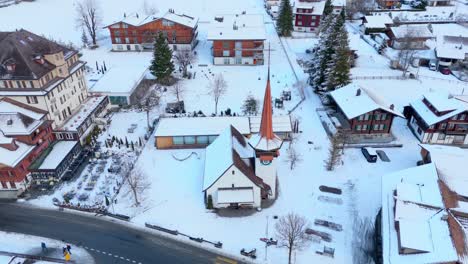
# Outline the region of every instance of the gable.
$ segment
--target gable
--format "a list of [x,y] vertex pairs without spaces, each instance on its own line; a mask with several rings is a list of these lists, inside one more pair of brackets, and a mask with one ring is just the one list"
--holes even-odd
[[214,181],[212,185],[203,190],[205,191],[211,188],[217,189],[220,188],[232,188],[232,184],[234,184],[234,187],[246,187],[261,188],[257,185],[247,176],[238,168],[234,165],[231,165],[227,170]]

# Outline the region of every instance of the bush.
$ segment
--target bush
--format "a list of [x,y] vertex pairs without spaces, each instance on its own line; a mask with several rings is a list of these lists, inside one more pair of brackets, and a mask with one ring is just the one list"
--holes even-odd
[[207,209],[213,209],[213,204],[212,195],[208,195],[207,200]]

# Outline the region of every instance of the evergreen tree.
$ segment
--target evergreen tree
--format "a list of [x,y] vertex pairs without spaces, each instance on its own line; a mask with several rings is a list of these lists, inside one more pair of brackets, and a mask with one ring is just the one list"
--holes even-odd
[[213,209],[213,202],[212,195],[208,195],[207,200],[207,209]]
[[157,78],[157,80],[163,83],[167,83],[171,75],[175,68],[172,59],[172,51],[169,47],[164,35],[160,32],[158,36],[155,40],[154,46],[153,57],[150,68],[151,73]]
[[135,149],[134,147],[134,143],[132,140],[131,143],[131,148],[134,152]]
[[139,146],[142,147],[142,142],[140,136],[139,139]]
[[129,143],[127,137],[125,137],[125,142],[126,148],[129,148]]
[[258,102],[252,95],[248,95],[244,102],[243,106],[241,108],[243,112],[244,115],[257,115],[258,111]]
[[280,13],[278,17],[277,24],[277,28],[280,36],[290,36],[293,29],[293,14],[291,5],[289,0],[282,0],[280,9]]
[[333,16],[327,16],[325,20],[321,24],[321,31],[319,40],[318,49],[315,54],[313,63],[314,67],[313,71],[311,74],[311,85],[317,90],[322,90],[322,86],[323,86],[326,79],[327,70],[333,54],[334,52],[334,45],[335,33],[333,29],[333,25],[335,20]]
[[332,14],[333,10],[333,6],[331,0],[326,0],[324,9],[323,13],[323,17],[324,15],[325,17],[331,14]]

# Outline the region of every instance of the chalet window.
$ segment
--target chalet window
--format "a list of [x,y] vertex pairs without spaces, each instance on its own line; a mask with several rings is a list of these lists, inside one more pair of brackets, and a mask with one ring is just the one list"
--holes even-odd
[[375,120],[380,120],[381,116],[380,114],[375,114],[374,119]]
[[453,123],[449,123],[448,129],[450,130],[454,128],[454,124]]
[[184,143],[187,144],[192,145],[196,143],[195,136],[184,136]]
[[117,50],[123,50],[123,46],[121,45],[117,45]]
[[114,36],[116,37],[120,37],[120,31],[114,31]]
[[212,143],[217,137],[218,136],[208,136],[209,143]]
[[228,50],[223,50],[223,56],[225,57],[229,57],[230,55],[230,51]]
[[451,120],[457,120],[457,115],[456,115],[452,117],[451,116]]
[[135,30],[133,30],[132,33],[135,37],[137,35],[137,31]]
[[381,120],[387,120],[387,114],[385,113],[384,112],[381,116]]
[[465,114],[461,114],[460,116],[459,114],[459,119],[457,120],[465,120],[466,116]]
[[210,143],[208,141],[208,136],[197,136],[197,144],[206,144]]
[[439,128],[441,129],[445,129],[446,127],[446,123],[441,123],[443,124],[440,124]]
[[365,121],[366,119],[366,121],[370,119],[370,114],[365,114],[364,119]]
[[122,43],[122,42],[120,37],[116,37],[115,39],[115,43],[119,43],[118,44]]
[[14,177],[14,173],[13,175],[12,171],[8,171],[8,176],[10,177]]
[[20,81],[16,81],[17,86],[18,88],[22,88]]
[[27,103],[30,104],[37,104],[38,102],[37,97],[35,96],[26,96]]
[[16,189],[16,185],[14,181],[10,181],[10,184],[11,188]]
[[63,139],[63,135],[61,133],[57,133],[56,136],[57,139]]
[[136,37],[134,37],[134,42],[135,44],[138,43],[138,38]]
[[8,187],[6,183],[7,182],[1,181],[1,184],[3,189],[7,189]]
[[316,22],[315,21],[311,21],[310,27],[311,26],[316,26]]
[[230,43],[226,41],[224,41],[223,44],[223,49],[229,49]]
[[184,143],[184,138],[182,137],[173,137],[173,144],[176,145],[183,145]]
[[128,28],[128,24],[123,24],[123,28]]
[[301,15],[297,15],[297,18],[300,19],[303,17]]
[[34,88],[34,84],[33,81],[30,81],[30,87],[33,88]]
[[300,26],[302,26],[302,21],[298,21],[297,24]]
[[66,133],[66,139],[73,139],[73,134],[71,133]]
[[164,20],[163,19],[162,24],[165,26],[173,26],[174,24],[172,21]]
[[429,126],[430,129],[434,129],[435,127],[435,125],[433,125]]
[[368,125],[363,125],[362,128],[363,131],[366,131],[368,129]]
[[356,131],[361,131],[361,125],[356,125],[355,128]]
[[225,58],[223,62],[225,65],[231,64],[230,63],[230,59],[229,58]]
[[441,133],[438,135],[438,140],[445,140],[446,136],[445,134]]
[[386,129],[386,125],[384,124],[380,124],[379,126],[379,130],[385,130]]
[[125,42],[126,44],[130,43],[130,41],[128,37],[125,38]]

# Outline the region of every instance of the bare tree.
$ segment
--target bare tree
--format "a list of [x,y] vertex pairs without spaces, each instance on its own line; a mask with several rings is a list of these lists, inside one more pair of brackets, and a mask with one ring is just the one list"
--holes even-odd
[[97,1],[95,0],[83,0],[78,2],[76,8],[77,15],[76,22],[78,27],[81,28],[86,29],[91,38],[93,45],[97,45],[97,33],[102,24],[102,13]]
[[291,264],[292,251],[296,250],[301,250],[307,246],[310,239],[308,235],[305,232],[309,225],[308,221],[303,217],[294,213],[290,213],[287,215],[281,217],[275,226],[276,232],[279,242],[279,246],[288,248],[288,263]]
[[331,143],[329,149],[329,155],[327,160],[325,160],[325,167],[328,171],[332,171],[336,165],[338,165],[341,160],[341,157],[342,153],[341,149],[343,146],[344,138],[343,133],[340,129],[332,136],[331,141]]
[[407,29],[403,37],[398,40],[398,46],[395,48],[399,49],[399,51],[397,55],[399,65],[402,71],[403,71],[402,76],[405,77],[407,73],[409,67],[414,59],[416,52],[413,42],[413,40],[416,36],[416,33],[408,28]]
[[146,175],[139,168],[135,168],[129,173],[125,179],[125,182],[128,186],[133,197],[135,206],[139,206],[140,204],[141,198],[140,200],[142,193],[150,187],[150,183],[147,179]]
[[290,166],[290,170],[293,170],[297,164],[298,163],[301,161],[302,161],[302,156],[296,149],[292,142],[291,141],[289,147],[287,150],[287,159],[286,159]]
[[182,69],[183,73],[183,77],[187,77],[188,76],[187,72],[188,66],[192,64],[194,62],[196,57],[195,56],[193,52],[188,48],[183,48],[177,50],[174,56],[175,61],[177,62]]
[[153,4],[155,3],[150,3],[146,0],[144,0],[142,9],[143,9],[144,14],[148,16],[156,14],[158,11],[157,7]]
[[218,106],[219,100],[227,91],[227,84],[222,74],[219,74],[215,76],[214,80],[210,83],[209,88],[209,92],[212,96],[215,103],[215,115],[217,115]]
[[186,90],[184,85],[179,82],[178,82],[172,86],[171,92],[176,98],[178,103],[182,98]]
[[303,101],[305,98],[305,90],[308,86],[306,82],[302,81],[298,81],[292,85],[298,91],[301,98]]

